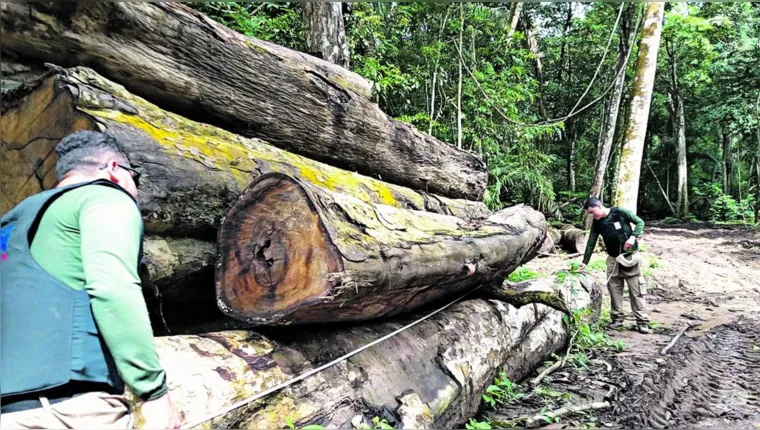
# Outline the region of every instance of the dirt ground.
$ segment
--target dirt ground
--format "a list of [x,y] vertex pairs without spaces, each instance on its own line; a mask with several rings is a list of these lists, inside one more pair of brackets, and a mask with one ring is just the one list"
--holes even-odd
[[[760,234],[746,228],[687,225],[648,224],[642,239],[647,304],[653,333],[645,335],[635,331],[629,303],[626,298],[626,326],[622,331],[606,330],[612,340],[622,340],[627,348],[622,351],[606,350],[591,354],[592,364],[582,368],[567,366],[544,380],[543,387],[555,397],[529,395],[523,400],[499,407],[492,413],[483,415],[498,425],[513,426],[516,418],[555,410],[560,407],[607,401],[611,405],[607,408],[569,415],[557,422],[540,424],[554,428],[643,428],[760,428],[760,271]],[[571,260],[561,256],[533,259],[528,268],[546,277],[566,268]],[[599,253],[594,256],[588,270],[603,284],[606,280],[602,263],[606,255]],[[694,325],[665,357],[659,353],[680,330],[690,324]],[[609,307],[607,291],[605,287],[605,308]]]

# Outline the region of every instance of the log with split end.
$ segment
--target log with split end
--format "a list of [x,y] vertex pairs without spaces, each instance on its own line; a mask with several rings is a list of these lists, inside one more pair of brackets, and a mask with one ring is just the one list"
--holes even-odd
[[541,214],[525,206],[513,207],[493,215],[477,226],[455,217],[367,203],[350,196],[330,191],[282,174],[272,173],[261,176],[248,187],[226,215],[219,233],[220,257],[217,268],[217,296],[220,309],[231,317],[257,324],[277,324],[361,320],[384,317],[410,310],[445,296],[466,291],[487,282],[499,282],[532,254],[544,238],[546,223]]

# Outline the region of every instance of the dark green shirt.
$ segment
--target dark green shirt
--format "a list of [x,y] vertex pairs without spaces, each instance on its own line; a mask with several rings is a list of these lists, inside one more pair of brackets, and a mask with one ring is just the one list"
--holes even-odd
[[[588,264],[600,235],[603,237],[607,251],[610,256],[616,257],[622,253],[624,242],[631,236],[640,236],[643,232],[645,223],[642,219],[629,210],[621,208],[613,207],[607,217],[593,221],[583,260],[583,264]],[[631,224],[635,224],[635,229],[631,229]]]
[[115,362],[119,374],[131,391],[144,400],[156,399],[167,391],[165,372],[159,362],[153,341],[153,334],[137,269],[139,249],[143,226],[139,210],[132,200],[122,191],[102,186],[85,186],[66,193],[52,203],[42,218],[31,247],[32,256],[46,271],[63,283],[76,290],[86,290],[90,297],[93,315],[99,330]]

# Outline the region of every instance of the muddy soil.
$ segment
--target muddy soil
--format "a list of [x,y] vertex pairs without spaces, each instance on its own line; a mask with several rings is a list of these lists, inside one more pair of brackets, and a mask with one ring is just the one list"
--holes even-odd
[[[693,225],[648,224],[642,239],[647,304],[653,332],[646,335],[635,332],[629,304],[626,298],[627,319],[624,330],[606,330],[609,338],[625,342],[626,350],[596,350],[587,354],[592,361],[585,366],[569,365],[542,381],[540,396],[525,383],[522,388],[531,393],[524,399],[487,411],[481,416],[503,426],[524,425],[524,418],[566,406],[608,401],[610,407],[566,416],[558,422],[540,424],[553,428],[604,427],[627,428],[760,428],[760,266],[760,234],[749,229]],[[562,256],[534,259],[526,267],[545,276],[553,276],[573,261]],[[594,256],[588,270],[603,284],[606,280],[602,262],[606,255],[599,253]],[[660,355],[661,349],[669,343],[678,331],[690,324],[694,325],[665,356]],[[608,295],[605,288],[605,309],[609,308]]]

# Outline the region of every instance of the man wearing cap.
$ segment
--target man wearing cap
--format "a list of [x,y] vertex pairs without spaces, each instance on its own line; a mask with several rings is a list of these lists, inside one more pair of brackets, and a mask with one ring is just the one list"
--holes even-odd
[[[639,279],[641,272],[640,258],[638,251],[638,239],[642,233],[645,224],[643,220],[632,212],[626,209],[617,207],[606,208],[598,198],[589,198],[583,208],[593,217],[593,221],[583,260],[580,269],[584,269],[590,260],[599,236],[603,238],[608,255],[607,262],[608,289],[611,301],[611,314],[612,322],[609,327],[615,329],[621,328],[624,319],[623,304],[623,296],[624,282],[628,285],[631,307],[640,333],[649,333],[645,299],[642,294]],[[631,224],[636,224],[633,230]]]

